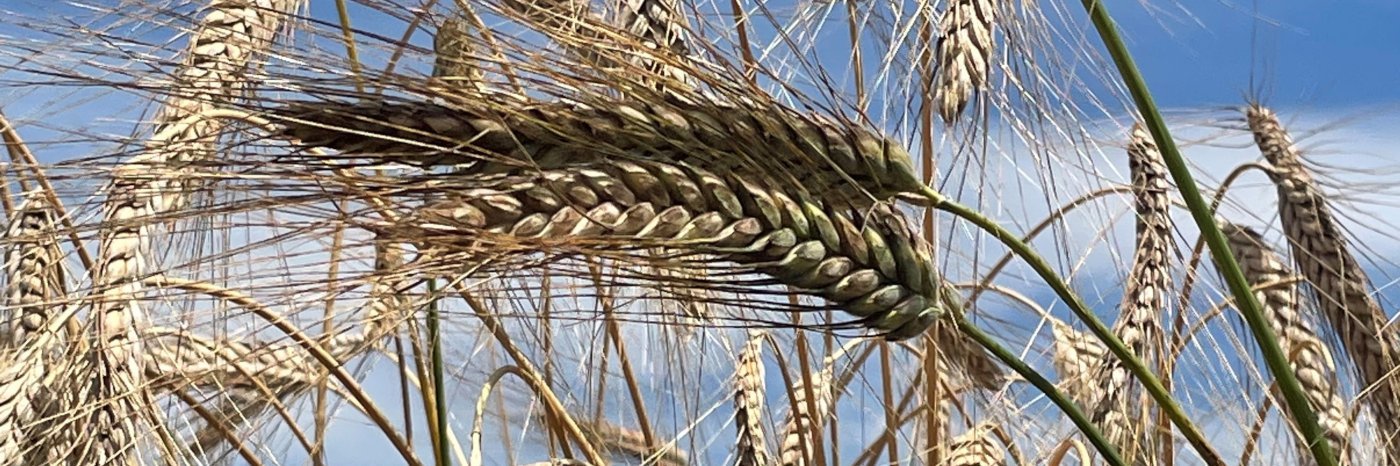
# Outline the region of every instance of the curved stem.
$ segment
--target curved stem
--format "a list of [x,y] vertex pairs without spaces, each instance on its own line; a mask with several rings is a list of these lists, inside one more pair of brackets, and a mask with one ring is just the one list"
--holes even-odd
[[1337,466],[1338,460],[1325,437],[1305,394],[1265,316],[1258,298],[1254,295],[1238,264],[1231,253],[1226,239],[1214,220],[1211,210],[1203,198],[1184,159],[1175,144],[1144,79],[1118,33],[1116,25],[1101,0],[1082,0],[1084,7],[1119,71],[1122,81],[1130,92],[1147,127],[1150,131],[1172,176],[1198,227],[1209,244],[1213,258],[1236,299],[1237,307],[1244,316],[1259,346],[1267,366],[1277,382],[1289,409],[1319,466]]
[[1037,388],[1069,417],[1072,421],[1103,456],[1107,464],[1115,466],[1123,466],[1127,464],[1118,453],[1115,447],[1108,443],[1099,430],[1090,421],[1079,407],[1062,393],[1050,382],[1008,350],[995,341],[992,337],[978,328],[964,316],[959,316],[956,321],[960,330],[978,343]]
[[[981,229],[991,234],[1024,260],[1055,292],[1071,309],[1143,385],[1153,398],[1206,462],[1211,465],[1221,465],[1225,464],[1218,454],[1209,446],[1200,430],[1194,425],[1161,382],[1143,362],[1133,354],[1123,343],[1102,321],[1098,319],[1084,302],[1035,250],[1013,233],[994,221],[969,207],[956,202],[927,187],[922,193],[932,207],[955,215],[971,222]],[[1034,384],[1034,379],[1026,378]]]

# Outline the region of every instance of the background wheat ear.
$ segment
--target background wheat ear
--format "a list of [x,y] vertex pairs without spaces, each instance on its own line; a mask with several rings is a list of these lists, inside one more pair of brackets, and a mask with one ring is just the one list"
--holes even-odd
[[997,19],[997,0],[951,0],[939,23],[939,33],[936,53],[938,74],[936,91],[939,113],[945,122],[953,122],[961,113],[974,93],[984,88],[987,82],[989,67],[994,45],[994,31]]
[[[1298,298],[1298,287],[1292,280],[1293,274],[1278,255],[1269,248],[1261,235],[1252,229],[1223,221],[1222,229],[1230,243],[1231,250],[1263,306],[1301,383],[1333,449],[1342,458],[1346,458],[1352,428],[1347,406],[1339,391],[1335,365],[1327,343],[1303,315]],[[1304,439],[1298,438],[1299,458],[1311,458]]]
[[1400,361],[1400,342],[1385,313],[1371,293],[1375,289],[1350,249],[1342,227],[1333,214],[1327,198],[1304,165],[1298,148],[1273,111],[1258,105],[1250,105],[1246,111],[1246,119],[1257,146],[1271,166],[1271,178],[1277,187],[1281,222],[1290,247],[1292,260],[1313,291],[1311,295],[1322,314],[1337,333],[1344,349],[1369,394],[1361,400],[1369,407],[1378,427],[1378,442],[1388,464],[1400,463],[1400,388],[1393,372]]

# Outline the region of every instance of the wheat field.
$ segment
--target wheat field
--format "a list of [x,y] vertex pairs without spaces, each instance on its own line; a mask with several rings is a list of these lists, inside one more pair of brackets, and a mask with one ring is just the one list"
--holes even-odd
[[[815,465],[1400,465],[1400,336],[1390,324],[1388,222],[1366,204],[1385,205],[1394,172],[1325,163],[1310,142],[1336,129],[1271,103],[1254,75],[1224,85],[1251,90],[1229,106],[1162,113],[1131,59],[1172,44],[1126,44],[1109,11],[1169,15],[1146,4],[1093,2],[749,0],[90,0],[64,3],[20,0],[0,7],[0,156],[4,305],[0,307],[0,465]],[[1239,15],[1266,29],[1267,16]]]

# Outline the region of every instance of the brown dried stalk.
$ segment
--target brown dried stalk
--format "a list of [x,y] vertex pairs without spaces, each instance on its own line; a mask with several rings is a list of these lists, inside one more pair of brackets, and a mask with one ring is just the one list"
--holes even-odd
[[762,347],[765,337],[763,332],[750,332],[749,338],[740,354],[736,365],[735,382],[735,423],[737,430],[737,466],[765,466],[769,464],[770,453],[765,435],[766,425],[764,414],[766,403],[766,392],[764,374],[764,365],[761,358]]
[[374,103],[299,102],[276,110],[286,134],[307,145],[333,148],[345,154],[425,166],[474,164],[483,173],[522,168],[551,168],[605,159],[682,162],[719,173],[734,173],[750,181],[794,190],[804,189],[814,197],[861,207],[903,193],[919,193],[923,185],[913,173],[911,157],[896,143],[874,133],[822,118],[806,115],[771,104],[664,101],[600,101],[587,104],[534,102],[497,94],[465,96],[451,106],[422,103]]
[[1249,127],[1260,150],[1273,168],[1271,176],[1278,189],[1280,217],[1297,268],[1310,284],[1319,308],[1338,334],[1341,342],[1370,394],[1362,399],[1369,405],[1378,425],[1380,437],[1377,443],[1388,464],[1400,464],[1400,410],[1400,390],[1393,374],[1400,359],[1400,343],[1393,329],[1386,328],[1387,317],[1370,293],[1374,289],[1357,260],[1350,251],[1341,226],[1336,223],[1325,196],[1302,163],[1299,151],[1273,111],[1257,105],[1251,105],[1246,113]]
[[[1221,228],[1230,243],[1230,248],[1250,285],[1256,288],[1255,292],[1289,359],[1332,448],[1340,457],[1345,457],[1351,430],[1351,422],[1345,402],[1337,388],[1335,364],[1326,343],[1319,335],[1310,322],[1302,316],[1298,300],[1298,291],[1296,285],[1261,287],[1285,281],[1292,273],[1279,256],[1269,249],[1261,236],[1252,229],[1222,221]],[[1301,458],[1311,460],[1312,456],[1304,438],[1297,438]]]
[[[1170,288],[1169,255],[1172,246],[1168,173],[1154,142],[1141,125],[1134,125],[1127,150],[1135,196],[1136,226],[1136,245],[1133,263],[1114,330],[1128,348],[1150,365],[1161,358],[1160,352],[1164,343],[1160,320],[1167,307],[1166,293]],[[1115,358],[1106,358],[1093,370],[1094,380],[1103,386],[1097,397],[1087,403],[1093,410],[1095,420],[1104,428],[1106,437],[1118,446],[1124,458],[1135,463],[1150,463],[1154,450],[1149,442],[1157,436],[1147,435],[1147,427],[1155,417],[1149,408],[1152,404],[1148,402],[1121,361]]]
[[986,85],[990,59],[994,44],[993,31],[996,21],[996,0],[951,0],[947,9],[939,23],[940,33],[937,46],[937,64],[938,70],[936,92],[939,112],[943,119],[950,123],[960,115],[973,93]]

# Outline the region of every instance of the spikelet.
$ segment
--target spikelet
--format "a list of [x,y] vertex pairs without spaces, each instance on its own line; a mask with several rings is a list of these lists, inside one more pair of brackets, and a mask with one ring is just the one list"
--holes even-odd
[[974,92],[983,89],[987,82],[990,58],[994,45],[993,31],[996,21],[996,0],[950,0],[948,8],[939,22],[940,33],[937,45],[937,82],[935,90],[939,113],[945,121],[950,123],[960,115]]
[[766,404],[766,392],[764,376],[764,367],[761,357],[764,334],[760,332],[750,332],[749,338],[740,354],[736,364],[735,385],[735,421],[737,432],[737,466],[765,466],[769,464],[770,455],[765,434],[764,408]]
[[[1337,389],[1335,363],[1325,341],[1318,334],[1309,321],[1302,316],[1298,301],[1297,287],[1293,285],[1280,286],[1276,283],[1291,277],[1292,273],[1279,256],[1265,246],[1262,236],[1250,228],[1222,222],[1221,229],[1229,241],[1230,248],[1250,285],[1256,288],[1255,292],[1300,382],[1334,452],[1342,457],[1346,457],[1351,426],[1345,402]],[[1311,459],[1311,454],[1304,439],[1298,438],[1300,458]],[[1274,284],[1270,289],[1256,289],[1264,284]]]
[[[886,332],[886,338],[901,339],[921,334],[945,312],[952,296],[932,266],[930,246],[917,235],[898,212],[882,208],[857,218],[812,200],[760,188],[735,177],[726,178],[688,166],[613,162],[599,169],[587,168],[553,170],[501,178],[494,186],[455,190],[444,182],[432,189],[450,196],[391,226],[366,225],[407,241],[468,252],[486,250],[496,255],[529,241],[544,247],[565,237],[572,245],[616,248],[620,238],[631,248],[656,247],[710,254],[772,278],[803,293],[823,297],[860,320],[863,326]],[[955,332],[946,332],[948,341],[963,338]]]

